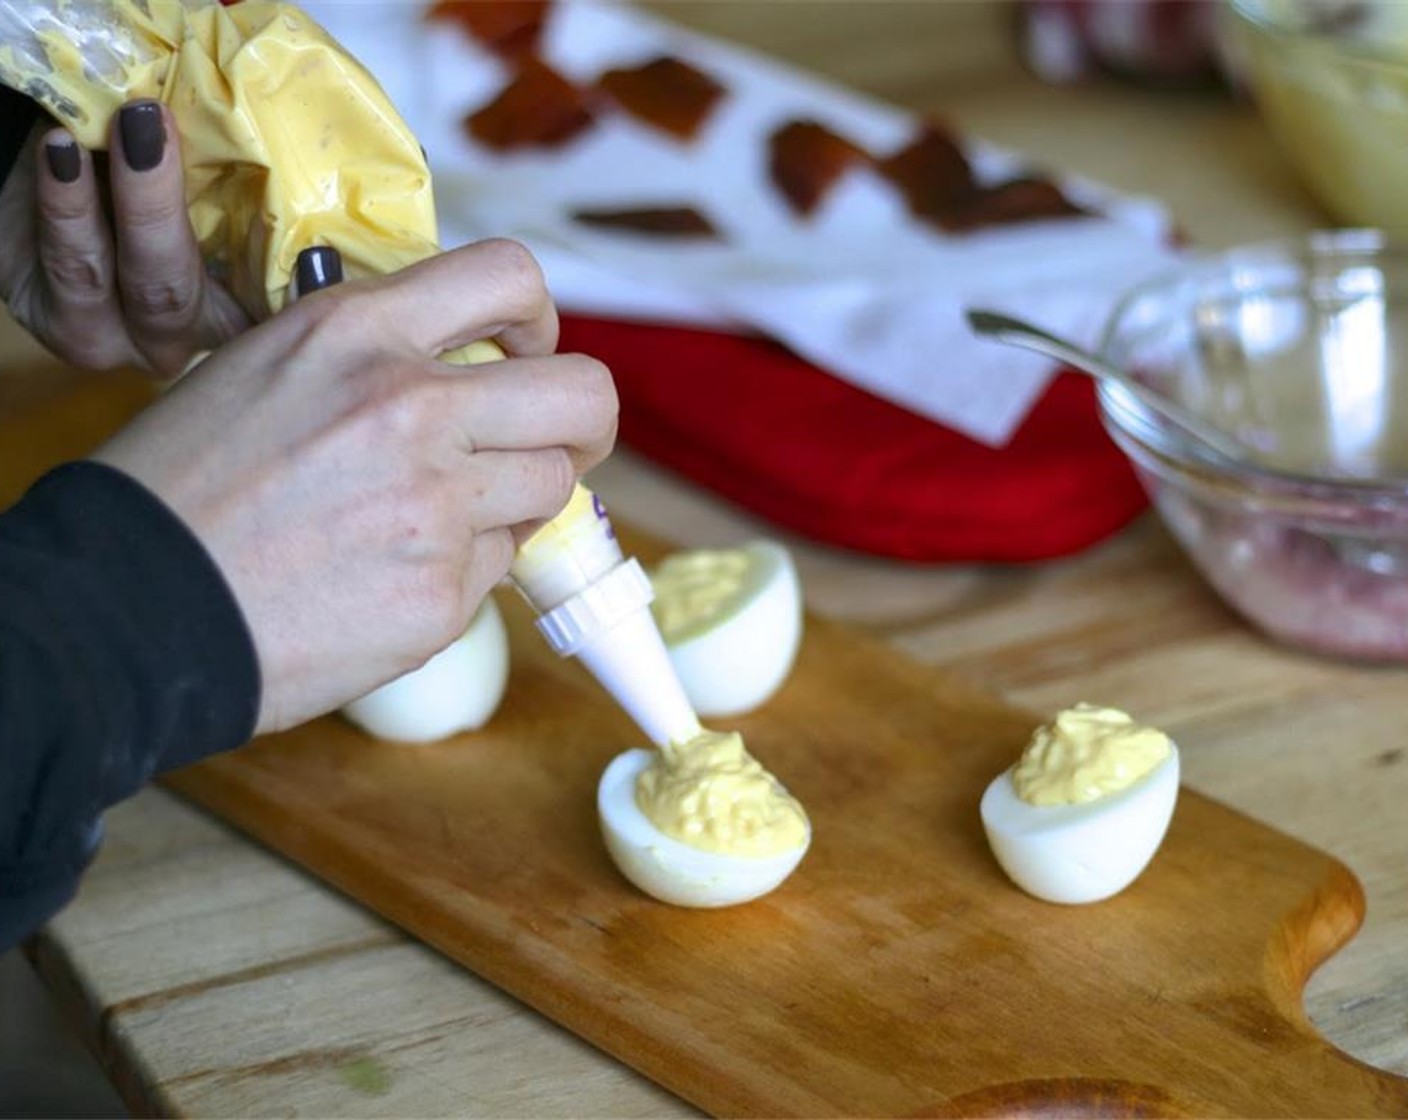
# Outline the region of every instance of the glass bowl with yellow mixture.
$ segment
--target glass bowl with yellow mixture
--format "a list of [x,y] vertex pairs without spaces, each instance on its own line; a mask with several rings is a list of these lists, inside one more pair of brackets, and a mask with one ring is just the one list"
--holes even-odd
[[1340,225],[1380,227],[1398,236],[1408,236],[1408,31],[1408,4],[1401,0],[1226,0],[1223,23],[1226,44],[1235,68],[1248,87],[1268,127],[1304,183]]

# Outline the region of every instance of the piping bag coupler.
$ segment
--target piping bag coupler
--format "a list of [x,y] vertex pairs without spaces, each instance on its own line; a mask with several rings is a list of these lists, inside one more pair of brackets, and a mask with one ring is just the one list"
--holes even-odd
[[635,558],[625,558],[601,501],[580,483],[563,511],[521,546],[508,576],[538,614],[537,627],[552,648],[561,656],[576,656],[656,745],[663,748],[690,740],[701,731],[699,720],[683,690],[649,606],[654,594],[649,578]]

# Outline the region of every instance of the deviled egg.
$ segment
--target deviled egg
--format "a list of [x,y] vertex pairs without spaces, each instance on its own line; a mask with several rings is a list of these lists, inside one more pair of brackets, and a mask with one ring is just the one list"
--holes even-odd
[[1036,730],[1019,761],[992,781],[981,800],[980,815],[990,845],[1000,865],[1015,884],[1036,897],[1056,903],[1079,904],[1106,899],[1130,885],[1148,865],[1167,831],[1177,798],[1180,770],[1177,746],[1160,730],[1139,724],[1123,711],[1080,703]]
[[773,776],[747,752],[740,735],[705,730],[688,742],[660,750],[633,749],[617,756],[605,769],[598,787],[598,809],[602,833],[609,853],[622,873],[642,891],[664,902],[686,907],[715,908],[751,901],[775,889],[795,870],[809,847],[812,832],[804,809]]
[[736,548],[691,550],[672,554],[650,573],[655,596],[651,608],[683,688],[697,712],[706,718],[735,716],[753,710],[768,700],[786,680],[796,659],[802,632],[802,600],[796,570],[789,551],[776,541],[756,540]]
[[465,633],[419,668],[393,680],[343,707],[343,716],[376,738],[407,743],[430,742],[482,727],[498,708],[507,685],[509,662],[508,638],[501,612],[492,596],[486,596]]

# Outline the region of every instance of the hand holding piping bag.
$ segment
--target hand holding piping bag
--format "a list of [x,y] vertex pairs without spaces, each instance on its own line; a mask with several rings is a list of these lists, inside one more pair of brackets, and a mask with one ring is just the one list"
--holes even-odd
[[[99,6],[60,0],[0,0],[0,82],[36,100],[60,124],[24,155],[0,199],[0,230],[15,249],[0,265],[0,291],[19,320],[63,357],[94,369],[136,363],[165,376],[181,371],[195,352],[211,348],[283,307],[296,253],[311,245],[336,244],[352,278],[384,275],[437,252],[429,173],[419,147],[371,77],[294,6],[250,0],[228,10],[212,0],[145,4],[119,0]],[[87,153],[112,148],[113,225],[103,215],[93,161]]]
[[434,254],[438,248],[430,175],[418,144],[372,77],[295,6],[268,0],[248,0],[231,7],[199,2],[149,4],[112,0],[96,20],[93,5],[56,0],[0,0],[0,17],[31,35],[0,44],[0,81],[35,98],[85,149],[106,149],[120,107],[135,100],[162,103],[180,136],[186,203],[201,257],[225,282],[251,321],[261,321],[284,305],[296,255],[309,245],[336,245],[349,279],[384,275]]
[[[544,526],[524,526],[517,531],[519,553],[510,568],[510,579],[539,614],[539,629],[555,651],[564,656],[577,655],[658,747],[691,741],[702,728],[679,682],[649,608],[652,593],[649,579],[635,559],[625,559],[601,501],[578,482],[564,510]],[[315,248],[300,253],[291,290],[294,298],[341,282],[341,258],[331,249]]]
[[[98,125],[129,97],[161,97],[182,136],[188,209],[201,254],[228,282],[245,311],[257,322],[286,304],[297,252],[310,245],[335,245],[350,280],[390,274],[439,252],[430,177],[420,146],[370,75],[295,6],[265,0],[247,0],[233,7],[139,6],[116,0],[107,29],[76,26],[62,39],[36,31],[39,52],[0,52],[0,79],[38,96],[84,144],[100,147],[106,138]],[[649,613],[650,582],[636,562],[624,560],[600,502],[579,484],[562,515],[532,536],[513,565],[513,581],[542,615],[544,633],[560,653],[579,655],[659,746],[686,740],[700,729]],[[466,364],[495,360],[521,349],[512,326],[496,337],[455,339],[440,360]],[[30,0],[0,0],[13,19]],[[48,60],[38,74],[26,57]],[[526,353],[539,352],[540,339],[528,339]]]
[[60,358],[86,369],[138,366],[160,378],[179,373],[197,352],[211,350],[248,327],[249,317],[227,288],[206,271],[185,208],[178,136],[168,110],[155,100],[124,105],[111,122],[111,161],[104,170],[68,130],[37,125],[0,191],[0,240],[8,249],[0,259],[0,294],[16,320]]
[[[492,242],[455,249],[381,279],[351,282],[311,293],[214,352],[93,454],[156,494],[196,536],[222,572],[249,628],[263,683],[255,731],[281,730],[325,713],[422,664],[465,631],[478,604],[509,568],[517,539],[562,508],[578,476],[605,456],[614,437],[615,399],[608,372],[589,358],[554,354],[556,317],[537,268],[520,248]],[[488,328],[513,339],[514,356],[468,373],[449,369],[435,356]],[[485,273],[501,277],[478,306],[462,297],[467,290],[482,290]]]

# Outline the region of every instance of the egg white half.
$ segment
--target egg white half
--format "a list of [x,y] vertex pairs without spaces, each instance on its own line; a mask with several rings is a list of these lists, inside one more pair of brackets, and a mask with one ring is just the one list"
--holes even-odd
[[665,639],[678,678],[697,713],[704,718],[734,717],[756,709],[772,697],[789,676],[799,650],[803,625],[802,596],[795,566],[789,551],[776,541],[756,540],[740,546],[750,563],[743,593],[701,631],[679,640]]
[[482,727],[497,710],[506,688],[509,666],[508,638],[502,615],[493,597],[487,595],[463,636],[418,668],[345,705],[341,712],[348,720],[378,739],[407,743],[432,742]]
[[636,781],[652,760],[653,751],[635,748],[619,755],[604,770],[598,789],[598,811],[603,836],[610,855],[623,874],[642,891],[661,901],[684,907],[707,908],[726,907],[755,899],[775,889],[795,870],[809,847],[811,831],[796,849],[766,857],[739,856],[706,851],[681,842],[658,829],[639,808],[635,796]]
[[1177,746],[1171,743],[1170,756],[1131,786],[1088,803],[1036,807],[1018,797],[1009,768],[987,787],[979,809],[989,844],[1000,865],[1015,884],[1041,900],[1067,904],[1091,903],[1113,896],[1131,884],[1145,868],[1161,844],[1173,814],[1179,788],[1180,768]]

